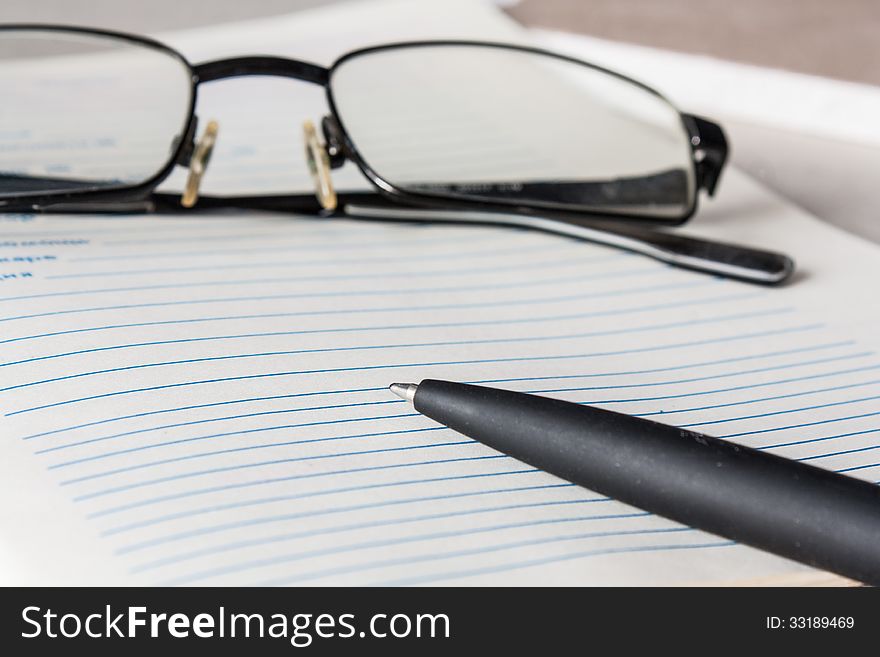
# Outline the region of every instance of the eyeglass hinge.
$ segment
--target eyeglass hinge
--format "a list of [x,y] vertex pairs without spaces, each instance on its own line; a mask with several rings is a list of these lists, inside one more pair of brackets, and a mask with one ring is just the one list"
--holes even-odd
[[325,149],[327,153],[330,167],[332,169],[340,168],[346,162],[346,157],[341,129],[334,117],[328,115],[323,117],[321,121],[322,130],[326,144]]

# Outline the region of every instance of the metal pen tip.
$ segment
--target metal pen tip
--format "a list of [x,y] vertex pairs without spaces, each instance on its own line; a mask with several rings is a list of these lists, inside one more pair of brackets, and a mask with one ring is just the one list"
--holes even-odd
[[403,399],[412,402],[418,388],[418,385],[413,383],[393,383],[388,387],[394,394]]

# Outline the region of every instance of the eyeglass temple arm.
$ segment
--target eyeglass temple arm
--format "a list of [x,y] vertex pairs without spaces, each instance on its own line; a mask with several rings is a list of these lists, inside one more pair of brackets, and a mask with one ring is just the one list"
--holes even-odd
[[521,227],[567,236],[647,256],[673,266],[762,285],[777,285],[789,279],[795,268],[793,260],[785,254],[728,243],[689,236],[678,231],[672,232],[622,221],[593,219],[563,219],[519,214],[411,209],[398,207],[379,208],[348,204],[343,206],[347,216],[380,220],[425,221]]
[[[762,285],[775,285],[786,281],[794,271],[794,262],[784,254],[700,238],[620,221],[585,219],[562,219],[507,213],[437,210],[405,205],[388,199],[378,193],[366,191],[339,194],[339,209],[334,212],[324,211],[314,195],[229,197],[201,196],[195,209],[242,208],[383,221],[432,222],[522,227],[577,238],[647,256],[670,265]],[[153,197],[158,211],[176,212],[180,210],[180,196],[171,194],[157,194]]]

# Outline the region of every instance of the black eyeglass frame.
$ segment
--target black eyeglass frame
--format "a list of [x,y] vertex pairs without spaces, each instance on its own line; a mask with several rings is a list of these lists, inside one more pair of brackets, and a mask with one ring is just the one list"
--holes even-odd
[[358,150],[337,110],[332,83],[334,73],[340,65],[360,56],[387,50],[444,46],[470,46],[505,49],[545,56],[587,67],[635,85],[674,106],[656,90],[617,72],[571,57],[537,48],[512,44],[462,40],[416,41],[394,43],[358,49],[341,56],[329,68],[299,60],[270,56],[248,56],[216,60],[194,65],[176,50],[152,38],[108,30],[70,26],[34,24],[0,24],[0,34],[12,31],[37,31],[110,38],[157,50],[179,61],[190,73],[191,83],[188,116],[181,140],[165,165],[153,176],[141,183],[52,192],[23,193],[7,198],[0,198],[0,212],[90,212],[171,211],[226,207],[303,212],[326,215],[342,213],[324,210],[312,194],[233,196],[202,196],[193,208],[183,208],[178,194],[156,193],[156,189],[172,172],[177,165],[188,166],[194,149],[198,118],[195,111],[199,84],[246,76],[269,76],[290,78],[324,87],[330,113],[321,120],[331,168],[339,168],[348,160],[356,165],[377,192],[340,192],[338,208],[351,204],[376,208],[421,208],[534,215],[565,221],[574,221],[588,217],[674,226],[685,222],[697,212],[699,189],[713,195],[728,154],[727,140],[720,126],[704,118],[680,112],[682,128],[692,147],[694,191],[690,205],[681,217],[672,217],[583,209],[550,208],[521,201],[508,202],[459,197],[436,192],[428,193],[405,190],[385,179],[374,170]]
[[[728,157],[728,144],[722,127],[709,120],[677,110],[692,150],[694,190],[688,211],[677,217],[592,210],[553,208],[521,201],[504,202],[404,190],[381,177],[360,154],[337,112],[331,80],[338,67],[352,58],[385,50],[433,46],[472,46],[503,49],[540,55],[577,64],[631,83],[675,107],[658,91],[623,74],[565,55],[522,45],[461,40],[417,41],[388,44],[359,49],[342,56],[329,67],[298,60],[271,56],[247,56],[216,60],[194,65],[171,47],[150,38],[103,29],[30,23],[0,25],[0,32],[29,30],[110,38],[151,48],[177,59],[191,75],[190,105],[183,136],[166,165],[143,183],[46,193],[22,194],[0,200],[0,212],[113,213],[151,212],[172,213],[190,210],[235,208],[286,212],[323,217],[340,217],[384,221],[460,223],[522,227],[573,237],[638,253],[679,267],[762,285],[777,285],[790,279],[795,263],[785,254],[703,239],[661,230],[684,223],[696,213],[700,189],[712,196]],[[201,195],[192,207],[183,207],[181,194],[155,191],[177,165],[189,167],[196,148],[198,86],[202,83],[254,75],[282,77],[320,85],[325,89],[330,114],[321,121],[330,168],[337,168],[351,160],[377,191],[340,192],[336,210],[326,210],[314,194],[231,196]]]

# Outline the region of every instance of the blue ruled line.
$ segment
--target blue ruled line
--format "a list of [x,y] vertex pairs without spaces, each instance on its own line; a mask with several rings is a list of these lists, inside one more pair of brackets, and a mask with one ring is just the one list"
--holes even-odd
[[821,454],[798,458],[797,461],[805,461],[821,459],[838,456],[877,450],[880,449],[880,445],[873,445],[864,447],[825,453]]
[[[116,549],[116,554],[126,554],[161,545],[185,540],[211,534],[260,525],[271,524],[297,518],[298,514],[287,514],[260,518],[251,518],[230,523],[210,526],[158,537],[136,543],[129,544]],[[598,500],[588,499],[581,500],[565,500],[510,504],[491,507],[481,507],[448,513],[428,514],[407,518],[403,520],[397,519],[394,525],[402,522],[420,522],[448,517],[454,517],[504,511],[511,511],[534,508],[568,506],[594,503]],[[622,513],[608,516],[597,516],[596,519],[606,519],[622,517]],[[642,515],[651,515],[646,512]]]
[[740,437],[782,431],[790,429],[801,428],[821,425],[856,419],[863,419],[869,417],[875,417],[880,415],[880,411],[836,418],[826,419],[803,423],[743,432],[722,435],[718,437],[727,438]]
[[[719,541],[691,544],[669,544],[594,550],[504,564],[478,569],[465,570],[384,581],[373,583],[380,586],[403,586],[420,585],[438,581],[447,581],[451,579],[458,579],[498,573],[561,562],[599,556],[618,554],[687,550],[720,547],[729,547],[737,545],[732,541]],[[272,580],[268,584],[280,584],[284,581]]]
[[[755,419],[799,412],[840,406],[880,399],[880,395],[873,395],[873,396],[834,402],[783,410],[769,412],[758,414],[733,417],[680,425],[684,427],[701,426],[718,424],[742,420]],[[880,414],[879,412],[853,417],[868,417]]]
[[[327,347],[225,355],[138,364],[85,372],[28,382],[0,388],[0,393],[34,386],[91,376],[157,367],[255,358],[322,353],[333,353],[357,351],[372,351],[394,349],[457,346],[484,344],[506,344],[524,342],[556,341],[661,330],[721,321],[729,321],[784,314],[792,309],[774,309],[769,310],[702,320],[689,320],[620,329],[552,335],[439,341],[429,342],[365,345],[359,345],[344,347]],[[675,307],[665,303],[659,307],[639,308],[637,312],[677,307],[719,303],[730,299],[713,297],[708,299],[682,303]],[[584,314],[585,317],[590,316],[621,314],[634,310]],[[319,370],[303,371],[304,375],[334,371],[348,371],[349,367],[335,370]]]
[[[717,365],[809,352],[851,345],[853,341],[842,341],[785,350],[745,356],[662,367],[645,370],[633,370],[621,372],[604,372],[584,374],[567,374],[552,376],[526,377],[518,377],[507,379],[479,379],[467,383],[499,383],[519,381],[544,381],[552,379],[570,379],[649,374]],[[26,440],[124,420],[168,413],[236,404],[294,398],[303,396],[384,391],[385,385],[371,388],[358,388],[343,390],[325,390],[308,393],[295,393],[283,395],[269,395],[262,397],[251,397],[153,410],[101,419],[24,436],[21,440]],[[797,367],[799,363],[790,364],[740,372],[731,375]],[[853,354],[849,356],[840,356],[839,359],[854,358],[864,354]],[[705,380],[717,377],[709,376],[693,380]],[[829,362],[837,359],[830,357]],[[636,387],[643,384],[633,384]],[[866,356],[870,352],[863,352]],[[729,376],[725,374],[718,377]]]
[[[472,445],[476,442],[470,439],[441,443],[431,443],[400,447],[343,452],[282,459],[256,464],[248,464],[240,466],[234,466],[229,469],[235,469],[260,465],[274,465],[286,463],[309,461],[384,453],[388,453],[445,447],[455,447],[465,445]],[[92,474],[68,480],[61,481],[60,485],[64,486],[93,480],[122,473],[163,464],[158,462],[152,462]],[[378,432],[370,437],[387,434],[410,433],[445,430],[447,427],[431,427],[426,428],[387,432]],[[179,474],[172,479],[181,479],[206,473],[204,471]],[[147,482],[137,482],[143,485]]]
[[[398,399],[287,409],[280,409],[189,421],[144,428],[65,444],[35,451],[35,454],[44,454],[135,435],[174,428],[256,417],[312,411],[404,403]],[[245,434],[279,428],[287,428],[379,419],[387,416],[373,417],[366,416],[331,422],[318,422],[234,431],[170,441],[103,453],[51,465],[50,470],[76,464],[170,445]],[[744,405],[777,399],[789,398],[822,392],[853,388],[880,383],[877,381],[868,382],[745,400],[692,409],[682,409],[635,414],[641,417],[698,410],[705,408],[726,407]],[[749,389],[756,386],[741,386],[733,388],[708,390],[667,396],[583,401],[577,403],[603,406],[611,404],[630,403],[715,394],[732,390]],[[760,386],[778,385],[843,374],[850,371],[833,372],[760,383]],[[246,449],[254,449],[277,446],[284,446],[297,443],[286,442],[252,446]],[[570,388],[566,390],[600,390],[604,387]],[[651,385],[664,386],[674,384],[679,381],[657,382]],[[549,392],[544,390],[525,390],[531,394]],[[390,417],[415,417],[417,413]],[[226,453],[221,451],[206,454]],[[617,388],[622,386],[610,386],[607,388]],[[731,376],[739,373],[718,376]]]
[[878,428],[864,430],[809,439],[793,441],[762,446],[758,449],[770,449],[781,448],[831,440],[868,434],[878,432],[880,432]]
[[[625,376],[691,369],[701,367],[782,356],[852,345],[852,340],[793,349],[671,366],[642,370],[531,377],[520,377],[504,379],[484,379],[468,381],[473,384],[506,382],[537,381],[556,379],[590,378],[616,376]],[[27,440],[118,421],[168,413],[245,403],[267,401],[311,396],[382,391],[386,390],[385,385],[376,387],[336,390],[329,390],[245,398],[160,409],[103,419],[24,436],[22,440]],[[691,379],[679,380],[689,382],[800,366],[804,364],[815,364],[821,361],[803,362],[720,375],[713,375]],[[842,359],[858,357],[864,354],[854,354],[827,359],[827,362]],[[631,384],[635,387],[654,384]]]
[[[5,416],[10,416],[87,401],[137,393],[233,381],[251,380],[303,374],[324,373],[347,371],[360,371],[401,368],[519,362],[588,358],[651,352],[744,340],[756,337],[764,337],[820,329],[824,324],[810,324],[748,334],[740,334],[704,340],[695,340],[652,347],[645,347],[605,352],[551,356],[531,356],[488,359],[477,359],[377,365],[309,371],[291,371],[275,372],[183,382],[116,391],[55,402],[8,412]],[[731,321],[730,317],[712,319],[716,322]],[[697,321],[708,324],[708,320]]]
[[[134,572],[149,570],[215,554],[253,547],[285,542],[322,535],[405,524],[425,520],[422,516],[389,519],[315,529],[292,533],[278,534],[220,544],[216,544],[186,552],[178,552],[171,556],[143,563],[133,568]],[[566,517],[516,523],[510,523],[502,528],[515,528],[521,526],[534,526],[591,520],[595,520],[596,516],[582,516],[580,517]],[[634,512],[636,513],[616,515],[613,519],[648,516],[647,512]],[[449,512],[433,516],[431,519],[447,518],[462,515],[462,512]],[[463,515],[469,515],[470,511],[465,511]]]
[[[391,415],[358,417],[279,425],[265,426],[221,433],[184,438],[108,452],[50,465],[48,469],[56,469],[117,456],[178,445],[233,436],[251,435],[256,433],[322,426],[331,426],[356,422],[380,421],[389,419],[416,418],[422,417],[418,412]],[[136,469],[186,460],[191,460],[210,456],[275,447],[297,445],[385,435],[395,435],[403,433],[412,433],[420,430],[400,430],[350,436],[332,436],[319,438],[301,439],[276,443],[256,445],[192,454],[137,465]]]
[[[223,491],[255,486],[333,476],[399,469],[405,468],[491,460],[496,459],[509,459],[507,455],[500,454],[462,457],[380,465],[319,472],[311,472],[272,478],[264,478],[255,481],[229,484],[195,490],[195,494]],[[181,476],[176,475],[157,479],[127,484],[76,496],[73,501],[80,502],[156,484],[177,480]],[[262,467],[286,463],[286,458],[272,461],[215,468],[194,473],[187,473],[186,477],[201,476],[257,467]]]
[[[56,292],[14,296],[0,298],[1,302],[108,293],[160,290],[223,286],[250,285],[261,285],[291,282],[303,282],[375,279],[398,279],[400,272],[364,273],[351,274],[332,274],[259,278],[255,279],[226,279],[217,281],[183,282],[164,284],[88,289],[79,289]],[[445,276],[470,276],[476,273],[490,273],[536,269],[546,270],[613,260],[611,256],[602,257],[574,258],[567,260],[554,259],[531,263],[486,267],[470,267],[466,269],[420,269],[406,272],[406,278],[440,277]],[[615,258],[626,254],[615,254]]]
[[[291,413],[359,407],[404,403],[399,399],[316,406],[288,409],[280,409],[213,418],[194,420],[138,429],[111,435],[93,438],[42,449],[36,450],[34,454],[44,454],[95,443],[156,431],[161,431],[166,429],[205,424],[221,421],[268,416]],[[388,390],[384,386],[381,390]]]
[[[545,316],[533,316],[508,319],[409,324],[336,328],[262,332],[220,335],[131,343],[98,347],[33,357],[25,359],[0,363],[0,368],[73,356],[134,348],[224,340],[301,335],[400,330],[435,328],[455,328],[472,326],[505,325],[548,322],[618,314],[654,309],[648,305],[637,310],[625,309]],[[675,285],[667,284],[656,286],[618,290],[578,296],[579,299],[592,298],[604,296],[623,296],[627,294],[702,286],[715,281],[694,281]],[[673,307],[667,303],[664,308]],[[523,301],[518,301],[515,305],[520,305]],[[545,302],[549,299],[544,297]]]
[[837,470],[835,471],[841,473],[857,471],[874,468],[880,466],[880,463],[871,463],[869,464],[864,464]]
[[[311,491],[272,498],[260,498],[260,502],[267,499],[284,500],[302,499],[344,493],[359,492],[370,490],[444,482],[536,473],[541,471],[536,468],[521,469],[495,472],[445,476],[385,482]],[[86,514],[87,518],[97,518],[163,502],[174,501],[200,494],[205,494],[206,489],[201,489],[133,502],[119,506],[107,508]],[[228,490],[228,486],[207,488],[207,492],[218,492],[218,490]],[[257,502],[251,500],[234,504],[243,506],[247,506]],[[243,487],[238,484],[232,484],[231,487]]]
[[[148,260],[163,258],[214,256],[278,252],[312,252],[316,249],[332,252],[355,250],[359,251],[370,246],[379,246],[395,249],[410,245],[424,245],[432,247],[449,244],[460,246],[463,238],[459,235],[439,239],[429,234],[417,235],[404,239],[395,239],[389,240],[387,236],[376,239],[357,239],[346,241],[336,238],[332,240],[323,239],[315,242],[303,242],[301,238],[295,235],[279,240],[277,235],[267,236],[273,246],[257,246],[207,250],[141,252],[130,254],[105,255],[70,258],[68,262],[90,262]],[[489,242],[497,248],[498,236],[488,235],[468,237],[468,245]],[[521,241],[527,234],[510,234],[514,239],[509,241]],[[282,246],[273,245],[280,242],[293,242]]]
[[[592,537],[588,534],[580,533],[572,535],[533,538],[506,543],[442,552],[436,552],[403,558],[379,560],[309,572],[280,578],[276,577],[261,583],[261,585],[271,585],[286,584],[363,571],[391,566],[401,566],[417,563],[438,561],[444,559],[473,556],[506,550],[522,548]],[[672,530],[677,531],[695,531],[689,528],[679,528],[660,528],[638,532],[646,534]],[[631,546],[627,548],[613,548],[616,549],[635,549]],[[613,532],[609,535],[614,536],[618,532]]]
[[[137,468],[183,460],[233,452],[244,451],[263,448],[315,442],[331,441],[349,438],[354,438],[371,437],[381,435],[387,435],[395,433],[412,433],[407,431],[400,431],[396,432],[382,432],[375,434],[361,434],[353,436],[333,436],[326,438],[313,439],[296,441],[290,441],[279,443],[273,443],[265,445],[251,446],[185,456],[175,459],[170,459],[152,463],[135,466]],[[265,428],[259,428],[252,431],[260,431],[271,430],[280,427],[269,427]],[[368,420],[373,418],[357,418],[354,420]],[[827,455],[818,455],[810,458],[820,458]],[[230,432],[233,433],[250,433],[251,431],[246,431],[244,432]],[[436,427],[432,430],[442,430],[442,427]],[[136,449],[124,451],[138,451]],[[328,424],[335,423],[330,421]],[[828,455],[834,455],[834,453]]]
[[[825,392],[836,391],[869,386],[879,384],[880,380],[871,380],[857,383],[821,388],[816,388],[778,395],[753,398],[704,406],[676,409],[663,409],[658,411],[634,414],[639,417],[644,417],[703,411],[783,399],[792,399],[798,397]],[[734,391],[749,390],[754,388],[781,385],[843,375],[851,372],[839,370],[819,374],[734,387],[656,397],[652,398],[637,398],[613,400],[604,400],[592,402],[577,402],[582,404],[603,403],[621,403],[633,401],[660,401],[668,399],[675,399]],[[728,420],[719,421],[733,421],[741,419],[751,419],[753,416],[737,416]],[[880,365],[867,368],[861,368],[853,371],[866,371],[880,369]]]
[[[464,528],[456,531],[438,532],[381,540],[376,540],[341,546],[332,546],[322,549],[303,551],[295,554],[272,557],[237,563],[229,566],[200,571],[165,581],[161,584],[168,586],[176,586],[210,578],[242,572],[251,569],[290,563],[327,554],[336,554],[412,543],[480,534],[487,534],[507,530],[560,524],[574,520],[566,518],[546,521],[534,521],[473,528]],[[622,537],[670,533],[691,532],[695,530],[687,527],[669,527],[648,529],[593,532],[579,534],[564,538],[554,537],[553,542],[564,540]]]
[[[290,260],[275,262],[245,263],[234,263],[222,265],[206,265],[187,267],[173,267],[132,270],[108,270],[97,272],[87,272],[47,276],[48,279],[76,279],[133,275],[177,273],[204,271],[224,271],[238,269],[249,269],[279,267],[304,266],[314,267],[323,265],[335,266],[335,262],[324,257],[308,260],[299,260],[293,264]],[[512,255],[540,251],[532,245],[501,250],[494,249],[471,251],[454,250],[450,253],[430,254],[422,254],[415,256],[381,256],[377,257],[345,258],[346,263],[392,263],[413,261],[418,262],[440,259],[444,261],[485,256]],[[554,251],[559,249],[560,244],[552,244],[540,250]]]
[[214,402],[147,411],[123,416],[119,416],[71,426],[26,436],[21,439],[28,440],[88,427],[129,419],[182,411],[230,405],[233,404],[304,397],[382,391],[387,390],[387,386],[378,386],[376,387],[317,391],[264,396]]
[[[545,295],[535,298],[520,298],[504,301],[486,301],[470,303],[438,304],[423,306],[415,306],[365,307],[341,309],[298,311],[217,316],[105,325],[88,327],[35,334],[0,340],[0,344],[4,344],[44,338],[111,330],[215,322],[290,317],[370,314],[375,313],[408,312],[430,312],[438,310],[458,310],[476,308],[514,307],[524,305],[548,304],[621,294],[621,290],[596,293],[585,293],[567,294],[553,297]],[[382,329],[388,327],[369,327],[363,330]],[[681,286],[697,285],[695,280]],[[638,275],[652,273],[649,271],[638,271]],[[426,325],[421,328],[429,328],[433,325]]]
[[[373,500],[364,503],[304,511],[293,514],[284,514],[285,519],[307,518],[383,508],[409,504],[418,504],[446,500],[469,498],[502,493],[514,493],[530,491],[541,491],[574,488],[575,484],[564,482],[558,483],[488,489],[386,500],[381,502]],[[122,525],[113,526],[102,531],[102,536],[117,535],[143,528],[204,514],[294,499],[298,496],[281,496],[271,501],[262,501],[242,502],[197,509],[191,509],[182,512],[153,517]],[[609,500],[605,496],[576,501],[580,502],[604,502]],[[257,524],[262,524],[266,517],[253,520],[261,520]]]
[[518,289],[549,284],[560,284],[639,274],[656,273],[656,270],[640,269],[622,272],[606,272],[592,276],[568,276],[549,279],[523,281],[509,281],[502,283],[424,288],[403,288],[397,287],[380,289],[309,292],[291,292],[282,294],[237,296],[232,297],[151,302],[59,310],[5,317],[0,317],[0,322],[6,322],[85,313],[163,307],[176,307],[217,303],[221,304],[286,299],[303,299],[324,298],[333,299],[364,296],[368,297],[383,296],[396,297],[410,295],[421,296],[440,293],[473,292],[510,289]]

